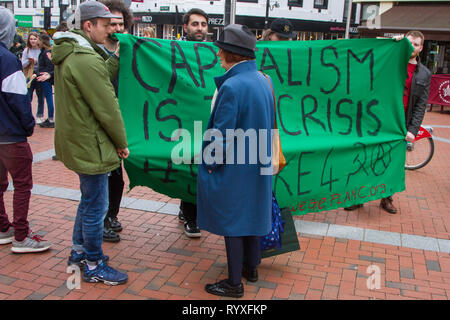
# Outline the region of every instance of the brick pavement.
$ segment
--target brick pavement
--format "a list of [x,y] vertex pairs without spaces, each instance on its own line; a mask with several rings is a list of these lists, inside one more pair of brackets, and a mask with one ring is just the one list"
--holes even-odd
[[[101,299],[223,299],[204,292],[204,285],[226,277],[227,269],[223,237],[203,232],[201,239],[189,239],[184,236],[182,226],[175,215],[122,208],[119,217],[124,228],[119,244],[105,243],[104,250],[111,258],[111,266],[128,271],[129,279],[127,284],[115,287],[81,282],[81,288],[69,290],[65,284],[70,275],[66,270],[66,261],[70,250],[72,229],[78,201],[33,194],[29,214],[32,228],[54,243],[51,250],[41,254],[16,255],[10,252],[10,245],[0,245],[0,299],[56,300]],[[245,299],[287,299],[292,300],[315,299],[446,299],[450,298],[450,254],[445,252],[422,250],[370,242],[300,233],[299,238],[301,247],[300,251],[264,259],[259,269],[260,279],[257,283],[245,283]],[[299,221],[309,221],[431,237],[450,240],[450,175],[449,171],[450,143],[437,140],[435,156],[429,165],[415,172],[406,172],[406,191],[393,196],[400,212],[396,215],[390,215],[380,210],[377,201],[366,203],[363,209],[351,213],[341,209],[295,217]],[[79,185],[76,175],[56,161],[44,160],[33,164],[34,184],[78,190]],[[30,142],[34,155],[53,149],[53,129],[37,128]],[[137,187],[125,196],[176,204],[180,201],[142,187]],[[424,124],[450,126],[450,112],[435,111],[426,113]],[[370,274],[368,267],[376,265],[381,272],[380,289],[369,290],[366,283]],[[450,128],[435,128],[435,136],[450,139]],[[5,195],[6,208],[11,216],[12,193],[8,191]]]

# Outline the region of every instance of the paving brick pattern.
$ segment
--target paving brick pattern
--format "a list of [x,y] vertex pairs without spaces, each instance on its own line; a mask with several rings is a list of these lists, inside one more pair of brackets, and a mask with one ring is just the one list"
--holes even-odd
[[[378,243],[376,231],[370,234],[374,242],[362,241],[358,229],[345,229],[355,227],[443,239],[450,239],[450,175],[449,170],[450,144],[438,141],[434,158],[428,166],[416,172],[406,172],[407,190],[393,196],[400,213],[391,216],[378,208],[378,201],[365,204],[364,208],[351,213],[341,209],[295,217],[296,220],[320,222],[333,225],[334,237],[299,233],[300,251],[264,259],[259,269],[260,281],[253,283],[245,283],[245,299],[281,300],[334,299],[450,299],[450,254],[446,253],[403,247],[391,244],[396,238],[388,239],[390,244]],[[73,223],[78,205],[78,201],[32,194],[29,217],[32,228],[54,244],[50,251],[39,254],[12,254],[9,245],[0,245],[0,299],[56,300],[151,299],[212,299],[226,299],[207,294],[204,290],[204,285],[227,277],[227,265],[223,238],[206,232],[198,239],[187,239],[177,216],[126,208],[121,209],[119,217],[124,229],[119,243],[103,243],[104,253],[110,256],[110,266],[129,272],[129,281],[124,285],[113,287],[82,282],[79,289],[68,289],[67,282],[75,274],[67,273],[67,258],[70,251]],[[78,177],[57,161],[45,160],[33,164],[34,184],[78,190]],[[34,155],[53,149],[53,129],[37,128],[30,142]],[[178,204],[180,200],[171,198],[140,186],[124,196]],[[424,124],[450,126],[450,112],[427,112]],[[436,128],[436,136],[450,139],[450,128]],[[12,217],[12,191],[5,194],[6,209]],[[343,239],[338,236],[348,230],[354,231],[354,239]],[[379,284],[373,278],[379,271],[380,277]],[[412,237],[411,241],[421,239]]]

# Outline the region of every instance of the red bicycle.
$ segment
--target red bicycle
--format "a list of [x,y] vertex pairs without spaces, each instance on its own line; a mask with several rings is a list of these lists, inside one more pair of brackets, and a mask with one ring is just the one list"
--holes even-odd
[[405,169],[410,170],[415,170],[423,167],[428,164],[431,160],[433,156],[434,152],[434,143],[432,135],[433,129],[432,127],[421,127],[416,137],[413,142],[408,142],[407,147]]

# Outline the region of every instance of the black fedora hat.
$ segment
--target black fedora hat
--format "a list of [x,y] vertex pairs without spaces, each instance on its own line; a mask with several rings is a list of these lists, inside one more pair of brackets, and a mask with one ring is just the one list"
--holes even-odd
[[246,57],[255,58],[255,54],[256,38],[252,32],[246,26],[237,24],[233,24],[225,27],[221,34],[219,35],[219,39],[213,43],[218,47],[229,52],[241,55]]
[[293,31],[293,26],[291,22],[287,19],[283,18],[276,18],[271,24],[270,29],[274,32],[279,36],[285,38],[293,38],[295,37],[295,33]]

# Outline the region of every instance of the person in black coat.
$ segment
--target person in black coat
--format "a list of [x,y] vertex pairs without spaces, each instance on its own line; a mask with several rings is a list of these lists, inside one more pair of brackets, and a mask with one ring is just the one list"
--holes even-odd
[[43,122],[38,125],[44,128],[54,128],[54,115],[53,92],[52,88],[53,82],[54,66],[50,59],[51,59],[51,51],[50,38],[47,34],[41,33],[39,35],[39,39],[38,43],[40,48],[41,48],[41,52],[38,58],[38,74],[37,81],[41,82],[44,96],[47,102],[48,114],[48,118]]

